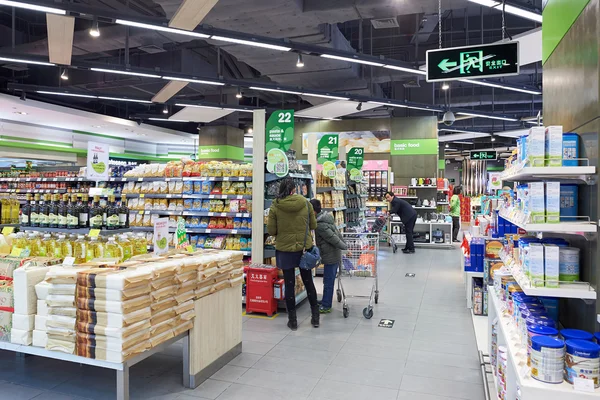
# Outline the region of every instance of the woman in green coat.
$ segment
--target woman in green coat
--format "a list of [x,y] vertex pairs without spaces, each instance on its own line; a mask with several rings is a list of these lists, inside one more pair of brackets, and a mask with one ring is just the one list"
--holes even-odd
[[[313,246],[313,239],[310,231],[316,229],[317,225],[315,214],[312,206],[307,199],[296,193],[296,186],[292,178],[284,178],[280,184],[279,195],[270,208],[267,226],[268,234],[276,238],[276,257],[277,267],[282,269],[284,275],[286,304],[288,315],[288,327],[292,330],[297,330],[295,283],[295,270],[299,265],[304,250],[310,250]],[[313,282],[311,270],[300,269],[300,274],[307,292],[307,296],[311,307],[311,323],[315,328],[319,326],[319,310],[316,290]]]

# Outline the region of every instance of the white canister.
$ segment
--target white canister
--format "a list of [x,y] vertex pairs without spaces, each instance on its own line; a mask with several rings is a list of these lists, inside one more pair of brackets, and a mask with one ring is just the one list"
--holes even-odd
[[529,351],[528,363],[531,367],[531,376],[535,379],[547,383],[558,384],[563,382],[563,375],[562,366],[564,366],[565,352],[565,346],[564,341],[547,336],[540,335],[531,338],[531,348]]
[[559,282],[571,282],[580,280],[580,249],[572,247],[559,247]]
[[593,342],[581,340],[567,340],[566,343],[565,369],[564,374],[565,380],[572,384],[575,377],[583,378],[593,380],[595,389],[600,387],[599,381],[600,375],[600,346]]

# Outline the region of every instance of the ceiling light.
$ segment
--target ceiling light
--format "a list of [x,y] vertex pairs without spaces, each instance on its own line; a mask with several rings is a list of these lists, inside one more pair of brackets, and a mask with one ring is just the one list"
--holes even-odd
[[223,86],[225,83],[214,81],[210,81],[193,79],[176,77],[166,76],[161,77],[166,80],[177,81],[181,81],[195,83],[213,85]]
[[229,110],[235,112],[239,112],[252,113],[255,111],[251,109],[232,108],[229,108],[225,107],[221,109],[224,110]]
[[232,38],[221,36],[212,36],[211,39],[215,40],[228,42],[264,48],[275,50],[286,51],[290,51],[291,49],[290,47],[286,47],[282,46],[248,40]]
[[39,91],[39,90],[35,92],[41,94],[43,94],[54,95],[72,97],[89,98],[93,99],[98,98],[96,97],[98,96],[73,93],[58,92],[44,91]]
[[298,56],[296,66],[299,68],[301,68],[305,66],[305,65],[302,58],[302,54],[299,53]]
[[69,80],[68,71],[65,67],[62,72],[60,78],[63,80]]
[[368,101],[368,103],[394,107],[407,108],[408,106],[406,105],[394,103],[390,103],[374,101]]
[[459,141],[454,141],[455,144],[462,144],[469,145],[473,145],[473,142]]
[[265,91],[281,93],[289,94],[302,95],[303,93],[295,91],[283,90],[279,89],[265,88],[251,86],[250,89],[261,91]]
[[13,7],[26,9],[48,13],[63,15],[66,15],[66,11],[64,10],[31,4],[29,4],[18,1],[0,0],[0,5],[4,5]]
[[486,118],[500,120],[516,122],[519,119],[513,118],[500,116],[492,115],[481,114],[466,112],[457,112],[458,115],[464,115],[476,117]]
[[26,112],[20,111],[16,111],[18,112],[14,112],[14,114],[24,115],[28,115],[28,113]]
[[496,139],[497,138],[493,137],[491,139],[492,142],[496,141]]
[[357,106],[356,109],[357,111],[361,111],[362,109],[362,104],[364,103],[360,102]]
[[222,108],[221,107],[207,106],[196,104],[177,103],[176,106],[185,107],[189,107],[202,108],[211,109],[222,110]]
[[0,57],[0,61],[14,62],[18,63],[22,63],[38,65],[51,66],[55,66],[55,64],[53,63],[36,61],[21,59],[4,57]]
[[317,116],[301,115],[295,114],[294,118],[304,118],[313,119],[326,120],[339,121],[343,120],[340,118],[335,118],[321,117]]
[[249,127],[251,128],[248,128],[247,133],[252,134],[253,132],[253,128]]
[[169,114],[169,110],[168,105],[165,105],[162,112],[164,113],[162,114]]
[[428,72],[418,69],[404,67],[392,65],[384,65],[383,67],[385,68],[402,71],[421,75],[426,75],[427,73]]
[[236,94],[236,98],[241,99],[243,96],[241,90],[238,90]]
[[118,70],[99,68],[90,68],[90,70],[98,72],[112,73],[126,75],[143,77],[152,78],[161,78],[161,76],[157,75],[142,73],[128,71]]
[[468,0],[471,2],[476,3],[480,5],[490,7],[494,7],[498,5],[499,4],[498,1],[492,0]]
[[302,93],[302,95],[307,96],[315,97],[332,99],[339,100],[349,100],[349,98],[348,97],[344,97],[326,94],[306,93]]
[[[505,5],[505,9],[506,13],[508,13],[541,23],[543,19],[541,15],[537,13],[517,7],[510,5]],[[471,2],[484,6],[496,9],[496,10],[501,11],[503,6],[502,2],[494,0],[468,0]]]
[[100,32],[99,27],[98,20],[95,19],[93,22],[92,26],[89,31],[90,36],[96,38],[100,36]]
[[171,122],[178,122],[185,123],[190,122],[192,121],[186,120],[181,120],[164,118],[160,118],[150,117],[152,118],[148,118],[148,120],[156,121]]
[[121,98],[102,96],[98,96],[98,99],[107,100],[119,101],[130,102],[142,103],[146,104],[150,104],[153,102],[146,100],[131,99],[125,98]]
[[442,86],[441,87],[442,90],[448,90],[450,89],[450,85],[446,82],[443,82]]
[[534,90],[499,84],[493,83],[486,81],[482,81],[467,79],[460,79],[461,82],[465,82],[479,85],[491,87],[504,89],[518,92],[530,94],[535,95],[542,95],[542,92],[538,90]]
[[334,55],[326,54],[322,54],[321,57],[326,58],[356,63],[368,65],[381,67],[385,65],[382,63],[375,62],[354,58],[346,57]]
[[449,144],[445,144],[445,148],[449,148]]
[[200,33],[192,31],[178,29],[157,25],[148,24],[131,21],[119,19],[115,20],[116,25],[117,24],[128,26],[141,28],[170,33],[183,35],[190,36],[198,38],[209,38],[210,35]]

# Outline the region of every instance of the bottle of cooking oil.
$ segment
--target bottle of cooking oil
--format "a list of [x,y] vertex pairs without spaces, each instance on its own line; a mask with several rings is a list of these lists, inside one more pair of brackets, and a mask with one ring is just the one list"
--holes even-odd
[[0,199],[1,210],[1,214],[0,223],[3,224],[8,224],[10,219],[10,205],[9,203],[6,195],[2,195]]
[[127,238],[127,235],[123,234],[119,236],[118,244],[122,247],[123,251],[123,261],[126,261],[130,259],[133,255],[134,250],[132,242]]
[[133,237],[131,240],[133,244],[133,255],[137,255],[146,254],[147,252],[147,240],[146,242],[145,234],[141,233],[138,233],[137,236]]
[[53,239],[51,234],[47,233],[43,235],[42,243],[41,241],[40,253],[45,252],[45,256],[50,257],[54,257],[55,255],[55,240]]
[[19,223],[20,209],[20,203],[18,199],[16,194],[15,193],[12,197],[11,218],[11,223],[13,224],[17,224]]
[[62,258],[69,257],[73,257],[73,248],[71,243],[64,234],[60,234],[57,243],[57,245],[59,245],[61,250],[61,254]]
[[27,242],[25,246],[25,249],[29,250],[29,254],[32,258],[39,255],[39,240],[36,240],[36,234],[34,233],[30,233],[27,239]]
[[86,262],[87,254],[87,243],[84,235],[78,235],[73,247],[74,255],[76,264],[81,264]]
[[24,232],[20,232],[18,233],[17,233],[16,237],[13,241],[13,248],[16,248],[25,249],[25,248],[27,244],[27,239]]
[[114,237],[110,237],[107,242],[104,251],[104,257],[107,258],[117,258],[122,261],[123,257],[123,250],[121,246],[117,243]]
[[89,242],[87,243],[86,252],[86,262],[91,260],[95,258],[101,258],[104,256],[103,245],[99,242],[98,237],[91,237]]

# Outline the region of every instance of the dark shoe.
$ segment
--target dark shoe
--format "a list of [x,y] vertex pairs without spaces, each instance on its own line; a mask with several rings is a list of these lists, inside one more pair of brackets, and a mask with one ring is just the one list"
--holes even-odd
[[415,253],[415,250],[413,249],[404,249],[401,251],[405,254],[410,254]]
[[315,306],[317,307],[311,307],[311,325],[316,328],[320,327],[319,326],[320,318],[320,310],[319,306]]
[[298,327],[297,321],[296,310],[292,310],[294,311],[288,311],[288,321],[287,325],[292,331],[296,331]]
[[462,243],[460,241],[455,239],[455,240],[452,241],[455,243]]
[[322,314],[327,314],[332,312],[332,308],[325,308],[321,305],[319,309],[319,313]]

